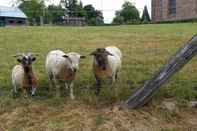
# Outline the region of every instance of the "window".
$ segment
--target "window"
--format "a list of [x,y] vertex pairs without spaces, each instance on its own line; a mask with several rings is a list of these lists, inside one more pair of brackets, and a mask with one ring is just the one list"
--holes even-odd
[[163,16],[163,0],[160,0],[160,15],[162,19]]
[[23,21],[17,21],[17,24],[23,24]]
[[196,13],[197,11],[197,0],[196,1]]
[[176,13],[176,0],[169,0],[169,14],[171,15],[175,15]]
[[15,22],[12,20],[10,20],[9,23],[12,24]]

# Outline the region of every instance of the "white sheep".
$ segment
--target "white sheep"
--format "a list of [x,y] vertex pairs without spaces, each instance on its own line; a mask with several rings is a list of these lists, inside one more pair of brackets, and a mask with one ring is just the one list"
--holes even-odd
[[59,82],[64,82],[66,87],[66,88],[70,88],[70,98],[73,99],[75,98],[73,92],[73,82],[75,78],[77,70],[79,69],[79,63],[81,58],[85,58],[85,56],[83,56],[77,53],[73,52],[66,54],[63,51],[59,50],[54,50],[49,52],[46,58],[46,62],[45,64],[46,70],[48,74],[51,86],[55,86],[56,88],[56,96],[59,97],[60,95],[60,87]]
[[100,91],[101,83],[101,79],[106,78],[110,78],[111,82],[111,83],[115,82],[118,76],[118,72],[120,71],[121,67],[121,63],[122,55],[121,51],[117,47],[112,46],[104,48],[99,48],[97,49],[89,55],[93,55],[94,56],[93,67],[93,72],[95,76],[97,84],[97,89],[96,94],[98,95]]
[[28,53],[26,54],[22,54],[14,56],[15,57],[17,57],[17,61],[21,64],[20,65],[16,65],[12,70],[12,80],[13,90],[14,96],[18,91],[20,89],[22,90],[25,97],[27,97],[27,94],[30,93],[31,93],[32,97],[34,94],[35,96],[36,88],[37,90],[38,80],[34,72],[33,73],[32,65],[32,61],[33,63],[36,59],[36,58],[32,53]]

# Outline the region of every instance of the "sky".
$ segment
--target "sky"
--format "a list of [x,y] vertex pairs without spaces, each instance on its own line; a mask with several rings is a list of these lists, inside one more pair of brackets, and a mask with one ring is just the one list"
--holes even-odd
[[[80,0],[82,1],[84,5],[91,4],[97,9],[102,11],[103,13],[105,23],[109,23],[112,22],[113,19],[115,15],[115,11],[120,10],[122,5],[125,1],[130,1],[134,3],[135,3],[136,6],[139,10],[142,15],[142,12],[145,5],[147,5],[150,15],[151,13],[151,0]],[[0,5],[7,6],[12,6],[13,2],[17,0],[0,0]],[[50,3],[58,4],[60,0],[47,0],[50,1],[46,4],[52,4]]]

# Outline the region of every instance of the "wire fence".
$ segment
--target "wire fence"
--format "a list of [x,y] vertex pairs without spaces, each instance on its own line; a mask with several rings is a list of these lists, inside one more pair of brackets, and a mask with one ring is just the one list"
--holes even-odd
[[[174,29],[168,35],[168,32],[163,32],[166,34],[162,38],[162,31],[157,31],[155,27],[150,28],[151,35],[147,30],[140,26],[132,27],[127,26],[110,28],[102,27],[97,27],[97,29],[88,27],[84,30],[81,28],[76,28],[72,27],[68,28],[60,27],[55,27],[52,30],[50,26],[45,28],[27,27],[29,26],[14,30],[9,29],[6,32],[6,29],[0,34],[2,43],[0,47],[2,53],[5,57],[0,59],[5,62],[1,63],[2,70],[0,74],[5,74],[5,77],[0,77],[2,81],[2,87],[9,88],[13,88],[10,79],[10,74],[13,67],[16,63],[16,60],[10,56],[18,53],[29,52],[29,51],[41,53],[42,55],[34,65],[40,79],[40,88],[44,90],[48,88],[50,83],[44,66],[47,53],[52,50],[57,49],[63,50],[66,53],[74,51],[81,52],[86,55],[89,54],[98,47],[104,47],[114,45],[120,48],[123,53],[123,67],[121,72],[120,81],[115,86],[123,87],[117,90],[118,94],[126,94],[118,99],[123,99],[131,93],[133,88],[143,84],[161,67],[176,50],[179,46],[176,41],[182,42],[184,37],[188,33]],[[177,93],[182,94],[185,98],[190,100],[195,98],[195,91],[191,91],[196,88],[196,85],[193,64],[192,64],[182,72],[175,76],[170,83],[173,86],[167,85],[163,92],[167,94],[170,98]],[[82,69],[77,74],[78,78],[76,78],[76,87],[79,89],[74,91],[79,93],[81,91],[87,93],[89,88],[95,88],[95,79],[92,70],[92,59],[89,57],[85,64],[82,61]],[[108,10],[102,9],[102,12],[114,13],[117,10]],[[0,13],[14,13],[14,11],[4,12],[0,10]],[[192,74],[192,82],[190,83],[189,74]],[[105,18],[105,21],[110,21],[112,18]],[[89,71],[82,71],[87,69]],[[185,72],[187,75],[183,76]],[[146,39],[143,38],[144,34]],[[166,30],[163,27],[162,30]],[[188,86],[188,89],[184,88]],[[185,95],[184,91],[187,92]]]
[[[115,94],[110,95],[112,99],[115,95],[117,100],[121,100],[127,98],[135,88],[145,83],[145,81],[150,79],[155,72],[166,63],[170,56],[174,54],[184,40],[186,41],[185,36],[189,36],[188,33],[172,31],[168,36],[168,32],[163,32],[165,37],[161,37],[162,33],[158,31],[153,31],[149,34],[145,28],[138,26],[134,27],[124,26],[126,27],[102,28],[104,27],[90,28],[91,27],[83,28],[79,28],[69,27],[71,28],[57,27],[52,28],[50,27],[42,28],[32,27],[10,28],[2,30],[0,34],[1,39],[0,44],[1,53],[3,57],[0,58],[2,62],[0,67],[0,74],[1,88],[8,90],[12,90],[11,72],[14,66],[18,64],[16,59],[11,56],[20,53],[33,52],[41,54],[33,64],[34,70],[37,74],[39,79],[39,87],[37,91],[39,97],[47,95],[48,90],[50,83],[45,67],[45,62],[47,54],[52,50],[60,49],[66,53],[71,52],[77,52],[88,57],[84,60],[81,60],[80,64],[80,68],[77,72],[76,79],[74,82],[74,94],[80,98],[87,99],[88,94],[92,97],[93,92],[96,90],[95,82],[96,83],[92,70],[92,66],[93,62],[92,57],[88,55],[97,48],[109,46],[117,46],[123,52],[123,62],[121,72],[119,76],[119,79],[113,86]],[[179,93],[178,98],[182,94],[185,99],[191,100],[195,98],[196,81],[195,80],[195,67],[196,61],[190,64],[174,77],[161,91],[160,94],[164,93],[163,95],[170,98]],[[105,83],[103,93],[107,96],[110,94],[109,85]],[[65,85],[61,85],[64,93]]]

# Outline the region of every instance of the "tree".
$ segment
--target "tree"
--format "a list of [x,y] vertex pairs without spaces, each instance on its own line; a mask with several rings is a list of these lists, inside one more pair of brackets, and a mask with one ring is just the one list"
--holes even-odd
[[96,25],[103,25],[104,24],[104,20],[103,13],[101,11],[97,10],[96,11]]
[[53,5],[49,5],[47,8],[44,3],[45,0],[18,0],[20,1],[19,8],[24,11],[27,15],[30,23],[32,25],[34,25],[35,22],[38,26],[41,22],[40,17],[44,18],[44,23],[48,23],[59,24],[63,22],[63,19],[61,19],[65,16],[70,17],[85,17],[88,24],[91,25],[100,25],[104,23],[103,20],[104,19],[103,16],[102,12],[95,9],[92,5],[88,5],[84,7],[82,1],[78,2],[78,0],[61,0],[59,6]]
[[47,19],[47,23],[49,23],[58,24],[62,22],[62,18],[64,15],[64,9],[60,6],[53,5],[49,5],[47,9],[47,16],[46,14]]
[[91,5],[86,5],[84,8],[84,9],[86,12],[86,20],[89,26],[90,25],[100,25],[104,23],[103,18],[104,20],[102,12],[97,10],[90,4]]
[[127,1],[122,5],[122,9],[116,13],[116,15],[113,21],[113,23],[117,24],[117,22],[121,22],[118,24],[124,24],[122,23],[126,24],[131,23],[135,23],[139,21],[140,21],[139,11],[138,10],[133,3]]
[[83,5],[81,1],[79,2],[76,0],[61,0],[61,6],[62,4],[64,9],[65,7],[65,12],[67,16],[72,17],[84,17],[85,15],[85,11],[83,9]]
[[44,16],[45,5],[43,0],[20,0],[19,8],[27,15],[28,19],[28,20],[30,23],[32,25],[36,23],[38,26],[40,23],[40,16]]
[[147,6],[145,6],[143,11],[143,15],[142,16],[141,21],[147,23],[145,22],[150,22],[151,21],[148,11]]
[[115,13],[116,17],[113,19],[113,23],[116,24],[123,24],[124,23],[124,19],[121,15],[120,17],[120,11],[116,11],[116,15]]
[[65,8],[65,12],[66,16],[71,17],[85,17],[88,25],[100,25],[104,23],[103,18],[104,20],[102,12],[97,10],[91,5],[87,5],[83,7],[83,5],[82,1],[78,2],[77,0],[61,0],[60,4]]

